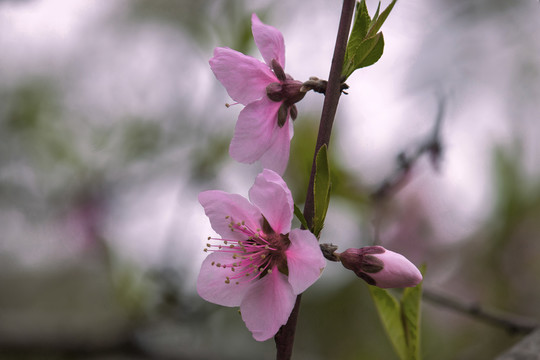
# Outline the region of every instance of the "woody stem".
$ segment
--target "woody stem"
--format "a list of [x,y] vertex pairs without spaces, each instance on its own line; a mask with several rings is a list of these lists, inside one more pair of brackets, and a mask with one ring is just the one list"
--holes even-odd
[[[342,10],[338,30],[325,96],[321,117],[318,134],[306,198],[304,209],[304,215],[309,227],[313,224],[314,204],[313,187],[314,183],[316,155],[321,147],[326,144],[328,146],[330,140],[331,132],[341,92],[341,75],[349,33],[355,6],[355,0],[343,0]],[[285,325],[281,327],[275,337],[277,352],[276,360],[287,360],[291,359],[296,326],[301,298],[301,295],[299,295],[288,321]]]

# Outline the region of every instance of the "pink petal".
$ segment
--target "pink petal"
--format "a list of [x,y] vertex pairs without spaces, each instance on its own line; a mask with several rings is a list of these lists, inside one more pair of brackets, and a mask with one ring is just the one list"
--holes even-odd
[[283,36],[280,31],[273,27],[262,23],[256,14],[252,14],[252,31],[255,42],[266,63],[270,66],[272,59],[275,59],[284,69],[285,65],[285,48]]
[[316,238],[310,231],[306,230],[294,229],[289,234],[289,238],[291,242],[290,246],[286,251],[287,262],[289,271],[289,276],[288,280],[292,287],[295,294],[300,294],[315,282],[320,276],[326,265],[326,262],[322,253],[318,242]]
[[265,153],[261,156],[260,160],[263,167],[274,170],[279,174],[283,174],[286,170],[289,159],[290,147],[290,141],[293,135],[293,126],[291,121],[289,119],[282,128],[277,128],[274,132],[274,137],[272,138],[271,143]]
[[216,77],[223,85],[233,100],[245,105],[266,96],[266,86],[273,82],[279,81],[267,65],[254,58],[228,48],[216,48],[214,51],[214,57],[209,60],[210,66]]
[[238,261],[233,259],[231,253],[214,252],[208,255],[206,259],[203,261],[197,282],[197,292],[203,299],[216,304],[224,306],[239,306],[245,294],[254,283],[245,281],[236,284],[234,280],[230,280],[230,283],[225,283],[226,277],[233,277],[237,274],[231,270],[231,267],[218,267],[212,264],[212,262],[225,265]]
[[282,103],[272,101],[266,96],[261,99],[247,105],[240,113],[235,129],[234,135],[230,145],[229,152],[232,158],[243,163],[252,163],[257,160],[266,152],[270,145],[275,133],[279,128],[277,124],[277,113]]
[[231,231],[229,225],[232,221],[236,223],[245,221],[245,224],[253,229],[260,228],[261,213],[256,207],[251,204],[248,200],[241,196],[236,194],[230,194],[222,191],[214,190],[201,192],[199,195],[199,201],[204,208],[205,212],[209,219],[213,229],[225,239],[231,239],[244,240],[248,236],[237,231]]
[[401,254],[385,249],[386,251],[380,254],[374,254],[372,255],[383,261],[384,267],[382,270],[376,273],[368,273],[375,281],[375,285],[382,288],[397,288],[412,287],[418,285],[422,280],[422,275],[417,267]]
[[240,306],[241,315],[246,325],[257,341],[264,341],[274,336],[282,325],[286,324],[296,300],[296,296],[293,292],[292,288],[288,281],[286,276],[278,271],[277,267],[274,267],[271,273],[267,275],[253,284],[245,295]]
[[261,212],[276,233],[281,234],[286,234],[290,231],[294,208],[294,204],[291,193],[286,184],[280,176],[272,170],[264,169],[256,178],[255,183],[249,191],[249,198],[252,203],[259,208]]

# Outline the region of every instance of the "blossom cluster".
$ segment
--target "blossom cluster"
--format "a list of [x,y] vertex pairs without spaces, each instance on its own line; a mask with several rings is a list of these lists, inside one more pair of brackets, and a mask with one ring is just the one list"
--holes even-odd
[[[228,48],[216,48],[209,62],[212,70],[234,101],[245,106],[240,112],[229,150],[231,157],[240,162],[247,163],[260,162],[264,169],[257,177],[248,194],[249,198],[216,190],[203,191],[198,198],[214,230],[220,237],[209,237],[204,250],[209,253],[202,264],[197,283],[197,291],[204,300],[224,306],[239,307],[242,318],[256,340],[263,341],[273,337],[282,325],[286,324],[295,304],[296,297],[303,292],[320,277],[326,262],[316,237],[308,230],[291,228],[294,211],[294,202],[290,191],[281,176],[287,167],[293,130],[292,122],[298,113],[295,103],[302,99],[309,88],[285,73],[285,48],[282,34],[274,27],[263,24],[254,13],[252,19],[252,33],[264,62]],[[342,264],[372,285],[383,287],[402,287],[418,285],[422,278],[417,268],[402,256],[379,246],[360,249],[349,249],[340,254],[336,253]]]

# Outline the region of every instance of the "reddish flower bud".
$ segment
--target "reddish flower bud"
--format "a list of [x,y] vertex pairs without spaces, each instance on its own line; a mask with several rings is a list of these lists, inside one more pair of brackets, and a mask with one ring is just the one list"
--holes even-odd
[[422,276],[418,268],[402,255],[388,250],[380,246],[371,246],[358,249],[351,248],[338,255],[344,267],[355,272],[355,274],[364,280],[369,284],[384,288],[396,288],[411,287],[415,286],[422,281]]

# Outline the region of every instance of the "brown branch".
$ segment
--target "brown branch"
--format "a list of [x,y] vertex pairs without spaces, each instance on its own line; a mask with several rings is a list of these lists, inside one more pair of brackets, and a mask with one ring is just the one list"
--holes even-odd
[[464,302],[453,297],[430,290],[424,288],[423,293],[423,298],[433,303],[461,313],[494,326],[501,327],[511,334],[528,334],[539,328],[540,324],[538,322],[525,317],[521,317],[516,315],[485,309],[475,302]]
[[433,129],[430,135],[412,152],[408,154],[404,151],[397,155],[397,166],[394,172],[380,184],[380,186],[371,194],[371,198],[376,201],[380,201],[386,199],[401,189],[405,184],[413,168],[420,157],[425,154],[430,156],[433,167],[438,171],[443,148],[440,135],[441,131],[442,123],[444,116],[444,99],[439,99],[438,111]]
[[[327,86],[325,92],[325,98],[322,111],[317,141],[315,149],[310,177],[304,209],[304,216],[309,227],[311,228],[313,223],[314,207],[314,200],[313,191],[316,156],[320,148],[325,144],[328,146],[330,140],[331,132],[340,96],[342,92],[341,83],[341,75],[349,33],[355,6],[355,0],[344,0],[338,30]],[[288,321],[285,325],[281,327],[275,337],[277,352],[276,359],[281,360],[289,360],[292,355],[295,331],[301,298],[299,295]]]

